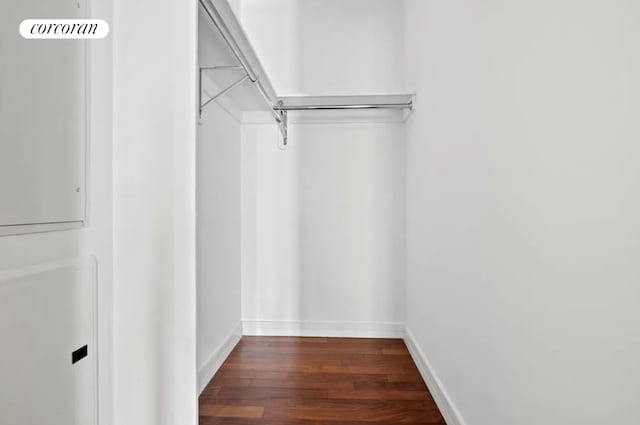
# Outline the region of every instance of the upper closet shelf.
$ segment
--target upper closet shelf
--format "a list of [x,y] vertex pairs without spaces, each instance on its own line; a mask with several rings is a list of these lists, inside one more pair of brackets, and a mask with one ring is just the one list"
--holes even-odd
[[407,115],[414,109],[415,94],[385,94],[318,96],[297,95],[293,96],[277,96],[269,79],[243,29],[231,8],[226,0],[198,0],[201,6],[200,21],[201,27],[210,29],[203,34],[206,42],[199,43],[201,63],[200,68],[200,114],[206,106],[215,101],[219,101],[231,94],[241,111],[269,111],[278,125],[283,138],[283,146],[287,145],[287,127],[289,111],[394,110]]
[[[236,17],[226,0],[199,0],[201,9],[199,25],[210,31],[202,31],[207,42],[200,42],[200,113],[210,103],[228,93],[240,93],[237,97],[239,106],[243,110],[267,110],[271,112],[274,119],[279,125],[283,138],[287,139],[287,133],[285,113],[274,110],[276,94],[263,68]],[[204,48],[209,45],[213,48]]]

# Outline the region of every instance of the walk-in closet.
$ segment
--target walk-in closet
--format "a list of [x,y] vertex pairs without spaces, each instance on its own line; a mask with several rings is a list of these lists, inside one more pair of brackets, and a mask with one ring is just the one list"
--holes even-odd
[[[405,126],[415,109],[416,93],[403,85],[402,12],[389,2],[378,2],[365,12],[357,5],[323,4],[319,2],[201,2],[199,6],[199,42],[198,203],[198,377],[201,423],[223,423],[230,415],[264,424],[290,420],[373,420],[382,414],[388,420],[417,420],[429,416],[434,424],[442,419],[404,343],[403,309],[404,305]],[[391,374],[397,383],[378,387]],[[299,402],[300,411],[291,413],[291,399]],[[405,399],[402,408],[392,387]],[[363,36],[376,38],[363,44]]]
[[640,242],[640,1],[628,0],[9,0],[0,2],[0,425],[640,425]]

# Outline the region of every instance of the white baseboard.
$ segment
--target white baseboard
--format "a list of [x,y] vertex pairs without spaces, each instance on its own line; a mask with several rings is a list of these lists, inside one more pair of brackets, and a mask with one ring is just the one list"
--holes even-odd
[[452,402],[451,398],[433,369],[426,356],[420,347],[409,329],[405,326],[405,332],[404,341],[425,382],[445,420],[448,425],[466,425],[459,411]]
[[287,336],[332,337],[375,338],[402,338],[404,335],[404,325],[400,323],[374,322],[345,322],[323,321],[243,321],[243,331],[244,335],[264,336]]
[[224,342],[214,351],[210,357],[198,371],[198,394],[201,394],[225,360],[240,340],[242,336],[242,323],[239,323],[228,336]]

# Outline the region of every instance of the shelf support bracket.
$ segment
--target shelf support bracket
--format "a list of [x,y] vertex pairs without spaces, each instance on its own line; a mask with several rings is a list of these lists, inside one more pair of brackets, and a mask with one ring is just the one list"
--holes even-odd
[[202,82],[203,76],[203,71],[212,70],[240,70],[244,69],[240,66],[216,66],[212,67],[199,67],[199,116],[201,119],[203,109],[210,103],[214,101],[228,92],[232,90],[241,84],[250,77],[247,73],[241,78],[225,88],[215,95],[203,103],[203,86]]

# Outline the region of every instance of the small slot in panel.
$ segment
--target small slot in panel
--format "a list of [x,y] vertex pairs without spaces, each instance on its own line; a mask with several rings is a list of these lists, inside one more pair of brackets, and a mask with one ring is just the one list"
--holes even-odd
[[72,352],[72,364],[74,364],[86,357],[87,357],[88,353],[88,347],[89,346],[85,345],[84,346]]

